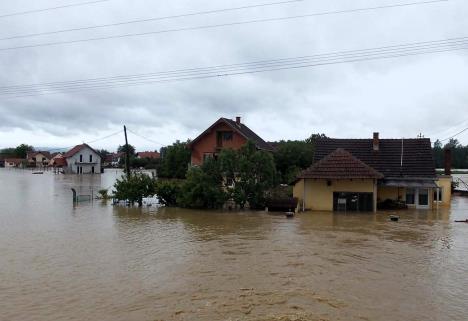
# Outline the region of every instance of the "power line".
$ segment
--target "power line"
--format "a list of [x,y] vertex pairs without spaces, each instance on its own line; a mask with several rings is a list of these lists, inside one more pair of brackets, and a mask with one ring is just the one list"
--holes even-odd
[[446,138],[442,140],[439,141],[442,142],[443,142],[451,139],[463,133],[468,130],[468,127],[462,130],[450,137]]
[[223,65],[219,66],[176,70],[149,74],[131,75],[103,78],[86,79],[64,82],[12,86],[6,87],[0,87],[0,94],[7,98],[17,98],[44,95],[44,94],[73,92],[102,89],[126,86],[131,86],[174,81],[179,81],[256,73],[270,71],[302,68],[343,63],[392,58],[424,54],[468,49],[468,37],[460,37],[434,41],[430,41],[358,50],[352,50],[300,57],[266,60],[240,64]]
[[[83,143],[88,144],[90,144],[107,139],[108,138],[115,136],[122,133],[123,131],[124,130],[119,130],[119,131],[103,137],[91,141],[85,142]],[[77,145],[73,145],[73,146],[64,147],[60,148],[51,149],[48,151],[50,151],[69,150]]]
[[127,131],[143,139],[158,145],[162,146],[166,145],[161,143],[148,138],[131,130],[127,127]]
[[206,25],[191,27],[187,27],[170,29],[154,31],[123,34],[119,35],[96,37],[73,40],[59,41],[35,44],[17,46],[0,48],[0,51],[5,51],[41,47],[80,43],[103,40],[124,38],[129,37],[143,36],[175,32],[209,29],[232,26],[269,22],[277,21],[281,21],[327,15],[359,12],[401,7],[431,4],[451,1],[449,0],[430,0],[432,1],[427,1],[407,3],[361,8],[347,10],[331,11],[316,13],[282,17],[259,19],[250,20],[210,25]]
[[456,49],[462,45],[466,45],[468,41],[468,37],[462,37],[435,41],[431,41],[365,49],[344,51],[298,57],[257,61],[246,63],[225,65],[221,65],[210,67],[184,69],[161,72],[96,78],[77,80],[62,82],[54,82],[24,85],[19,85],[0,87],[0,95],[10,94],[19,92],[46,89],[66,89],[70,87],[91,86],[104,84],[119,83],[170,77],[197,75],[204,75],[210,73],[222,74],[233,71],[244,70],[247,68],[263,68],[276,66],[280,65],[284,66],[320,60],[335,60],[339,58],[344,58],[367,57],[373,58],[377,55],[393,53],[408,53],[419,52],[428,49]]
[[90,1],[72,4],[64,5],[53,7],[25,11],[19,12],[15,12],[13,13],[0,15],[0,18],[4,18],[14,16],[24,15],[28,14],[37,13],[55,10],[73,7],[81,6],[99,3],[111,1],[113,0],[97,0],[95,1]]
[[146,22],[165,20],[200,15],[205,15],[225,12],[242,10],[263,7],[279,5],[302,2],[307,0],[287,0],[289,1],[284,1],[242,6],[237,7],[203,11],[193,12],[189,13],[166,16],[142,19],[132,20],[120,22],[90,26],[58,30],[54,31],[35,33],[5,37],[6,38],[0,38],[0,41],[7,40],[22,38],[26,38],[47,35],[71,32],[75,31],[79,31],[102,28],[132,24]]

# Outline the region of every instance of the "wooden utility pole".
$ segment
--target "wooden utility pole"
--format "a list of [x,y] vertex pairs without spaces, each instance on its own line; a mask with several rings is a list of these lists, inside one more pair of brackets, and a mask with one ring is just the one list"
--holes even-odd
[[128,180],[130,177],[130,173],[131,175],[130,168],[130,161],[129,148],[127,136],[126,126],[124,125],[125,144],[125,150],[126,148],[125,155],[125,168]]

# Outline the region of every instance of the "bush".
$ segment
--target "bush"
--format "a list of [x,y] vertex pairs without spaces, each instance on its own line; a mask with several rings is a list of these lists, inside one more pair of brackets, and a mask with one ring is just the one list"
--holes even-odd
[[178,204],[177,201],[180,196],[182,184],[180,181],[170,180],[158,180],[156,183],[156,193],[160,202],[167,206],[175,206]]
[[130,177],[125,176],[121,179],[117,179],[116,183],[114,184],[115,192],[115,197],[119,200],[128,200],[133,205],[136,201],[141,208],[142,204],[142,198],[152,196],[156,193],[156,188],[155,179],[143,173],[135,173],[130,175]]

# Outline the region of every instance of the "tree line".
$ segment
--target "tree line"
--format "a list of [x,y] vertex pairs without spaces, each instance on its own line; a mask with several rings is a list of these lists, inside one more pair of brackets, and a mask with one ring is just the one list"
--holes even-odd
[[451,149],[452,159],[452,168],[457,169],[468,169],[468,145],[464,146],[456,139],[451,138],[444,146],[439,140],[435,140],[433,150],[436,168],[444,168],[445,160],[444,149],[448,148]]

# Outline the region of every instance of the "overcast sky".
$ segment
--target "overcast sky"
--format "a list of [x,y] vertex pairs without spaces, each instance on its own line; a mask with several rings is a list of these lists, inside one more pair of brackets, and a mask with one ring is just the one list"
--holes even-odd
[[[234,118],[240,115],[246,124],[266,140],[301,139],[318,132],[334,137],[370,138],[375,130],[384,138],[416,137],[420,132],[433,139],[448,137],[468,126],[468,50],[308,68],[100,90],[10,99],[0,98],[0,147],[15,146],[21,143],[43,146],[65,147],[94,140],[116,132],[125,124],[133,131],[151,139],[154,143],[129,133],[130,142],[140,150],[154,150],[172,142],[195,137],[220,117]],[[282,58],[468,36],[468,0],[452,0],[446,2],[361,12],[197,30],[34,48],[0,51],[0,86],[21,85],[153,72]],[[141,0],[110,0],[105,2],[38,13],[0,18],[0,38],[11,36],[163,16],[273,2],[275,0],[181,0],[163,1]],[[231,12],[180,18],[21,39],[0,41],[0,48],[30,44],[215,24],[390,4],[416,2],[420,0],[305,0],[300,2]],[[0,1],[0,15],[87,1],[83,0]],[[93,147],[113,150],[124,141],[122,134],[94,143]],[[468,145],[468,131],[456,138]]]

